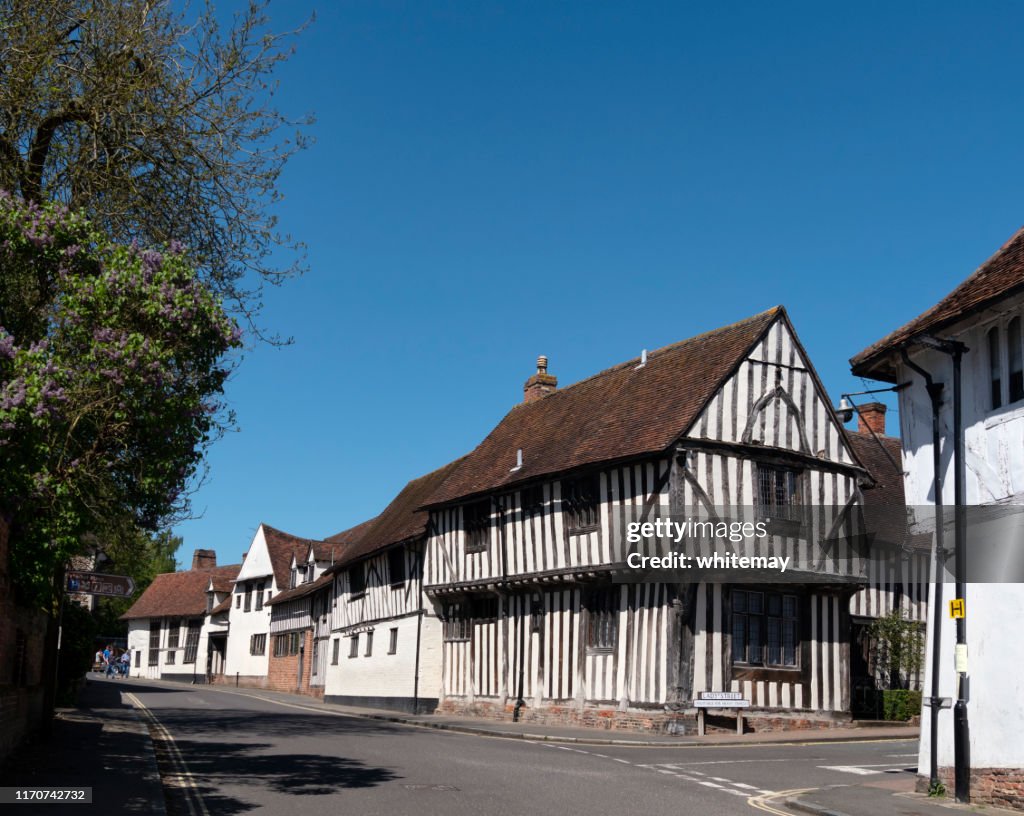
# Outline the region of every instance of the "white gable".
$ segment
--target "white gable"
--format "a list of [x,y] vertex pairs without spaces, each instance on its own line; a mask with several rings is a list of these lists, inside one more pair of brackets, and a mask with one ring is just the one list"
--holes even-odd
[[252,541],[235,582],[272,575],[273,571],[262,524],[261,524]]

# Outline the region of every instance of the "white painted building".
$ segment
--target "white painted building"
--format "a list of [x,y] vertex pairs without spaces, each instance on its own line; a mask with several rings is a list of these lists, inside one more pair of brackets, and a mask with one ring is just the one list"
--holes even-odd
[[[953,515],[954,496],[953,363],[950,353],[934,347],[934,340],[962,343],[962,413],[966,505],[1024,505],[1024,233],[1023,229],[945,299],[850,360],[855,374],[906,386],[899,394],[907,505],[933,505],[936,496],[933,438],[933,408],[923,371],[942,387],[939,415],[941,493],[947,526]],[[968,583],[966,594],[968,703],[972,800],[1021,805],[1024,780],[1024,682],[1019,671],[1024,662],[1024,644],[1009,623],[1024,618],[1024,585],[1017,583]],[[954,594],[954,583],[944,583],[940,622],[939,695],[956,700],[958,675],[955,663],[956,623],[947,616],[946,603]],[[939,778],[953,791],[954,741],[953,710],[943,709],[939,717],[937,739]],[[924,709],[918,771],[926,784],[930,773],[931,740],[928,709]],[[934,614],[929,614],[925,696],[930,695]],[[968,527],[968,552],[976,552],[986,533],[973,524]],[[1022,536],[1012,515],[1001,535]],[[952,529],[946,526],[945,548],[953,549]]]
[[226,682],[260,686],[266,686],[269,666],[269,651],[271,609],[267,604],[271,597],[290,587],[292,567],[296,557],[305,559],[312,540],[293,536],[261,523],[249,547],[235,581],[228,618],[229,631],[223,674]]
[[131,653],[130,676],[156,679],[204,682],[211,667],[209,659],[211,638],[227,631],[223,616],[211,614],[219,604],[227,599],[231,584],[239,569],[239,565],[217,567],[215,552],[208,550],[196,550],[191,570],[158,575],[123,617],[128,623],[128,648]]
[[323,699],[330,702],[420,712],[434,711],[440,697],[442,681],[442,624],[423,591],[424,561],[429,515],[420,507],[452,471],[457,462],[409,482],[377,519],[334,537],[348,543],[332,570],[336,570],[329,624],[329,643],[320,651],[326,674]]

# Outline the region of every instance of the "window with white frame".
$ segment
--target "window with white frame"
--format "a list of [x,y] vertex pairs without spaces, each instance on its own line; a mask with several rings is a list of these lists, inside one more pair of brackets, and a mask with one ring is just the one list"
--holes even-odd
[[1015,316],[1010,319],[991,326],[985,333],[985,346],[987,355],[988,397],[989,408],[993,410],[1009,405],[1024,402],[1024,339],[1022,335],[1021,316]]

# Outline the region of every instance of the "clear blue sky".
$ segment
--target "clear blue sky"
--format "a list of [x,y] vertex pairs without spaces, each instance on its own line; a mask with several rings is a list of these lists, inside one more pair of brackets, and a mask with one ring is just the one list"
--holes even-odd
[[260,521],[308,537],[327,536],[377,514],[406,482],[472,449],[517,400],[540,352],[564,385],[630,357],[783,303],[831,394],[865,388],[849,374],[847,358],[935,302],[988,257],[1021,225],[1024,54],[1019,47],[1024,7],[1010,2],[857,3],[368,3],[296,1],[270,8],[276,29],[293,26],[315,10],[317,21],[297,40],[298,52],[280,74],[279,105],[291,114],[316,111],[315,145],[290,163],[282,180],[281,225],[309,245],[310,272],[267,296],[264,323],[296,341],[282,350],[259,346],[247,356],[226,392],[241,428],[212,450],[210,480],[194,498],[203,518],[178,525],[186,565],[196,547],[215,548],[221,563],[239,560]]

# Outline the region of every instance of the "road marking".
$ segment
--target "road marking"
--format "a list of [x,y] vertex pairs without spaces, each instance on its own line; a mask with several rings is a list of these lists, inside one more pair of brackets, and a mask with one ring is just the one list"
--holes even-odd
[[857,775],[872,775],[880,773],[897,773],[904,772],[904,768],[894,768],[889,764],[876,765],[866,764],[864,765],[828,765],[816,766],[822,769]]
[[807,789],[794,789],[767,793],[760,796],[752,797],[748,798],[747,802],[751,807],[779,816],[792,816],[791,811],[778,809],[773,806],[775,800],[784,796],[794,796],[809,792],[817,788],[809,788]]
[[185,789],[185,801],[191,816],[210,816],[191,772],[173,737],[152,711],[148,708],[131,692],[123,693],[131,704],[147,718],[160,740],[166,744],[172,765],[176,766],[176,772],[172,778],[173,786]]

